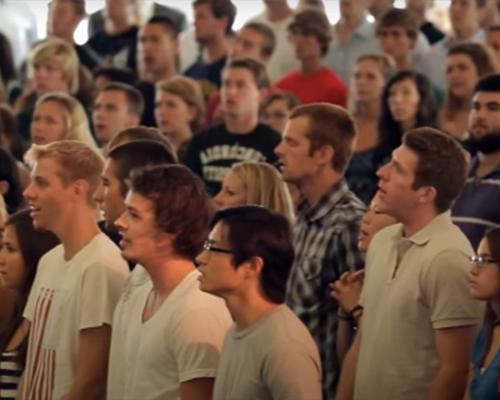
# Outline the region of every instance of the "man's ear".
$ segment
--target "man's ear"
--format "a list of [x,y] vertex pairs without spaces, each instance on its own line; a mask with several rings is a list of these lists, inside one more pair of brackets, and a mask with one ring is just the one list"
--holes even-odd
[[238,268],[244,267],[245,271],[245,278],[258,278],[261,274],[264,263],[263,258],[257,256],[243,262],[241,266]]
[[437,196],[437,191],[435,187],[431,186],[424,186],[418,189],[419,194],[418,198],[418,202],[422,204],[430,203],[434,203]]
[[331,145],[324,145],[313,151],[313,157],[322,165],[332,165],[332,161],[336,155],[335,150]]
[[10,188],[10,185],[8,181],[4,180],[0,180],[0,194],[2,195],[6,195]]

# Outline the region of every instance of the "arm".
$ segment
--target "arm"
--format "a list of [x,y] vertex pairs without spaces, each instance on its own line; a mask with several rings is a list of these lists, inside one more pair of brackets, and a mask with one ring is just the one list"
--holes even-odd
[[[16,400],[22,400],[23,398],[24,385],[25,377],[25,372],[24,370],[21,376],[18,386],[16,396]],[[27,319],[23,319],[19,329],[24,333],[26,338],[29,338],[29,335],[31,323]]]
[[474,326],[462,326],[462,327],[438,329],[434,330],[434,334],[440,365],[426,398],[432,400],[462,399],[466,386],[469,368],[469,356],[476,327]]
[[349,400],[353,399],[354,391],[355,376],[360,343],[362,325],[361,320],[358,321],[358,331],[354,339],[354,341],[351,347],[347,353],[343,362],[339,383],[337,390],[336,397],[337,400]]
[[213,391],[214,382],[214,378],[199,378],[180,383],[180,394],[181,400],[211,400]]
[[98,327],[81,330],[79,334],[79,342],[76,366],[75,378],[67,395],[67,400],[90,399],[97,399],[104,398],[105,394],[109,351],[111,336],[111,328],[108,324]]

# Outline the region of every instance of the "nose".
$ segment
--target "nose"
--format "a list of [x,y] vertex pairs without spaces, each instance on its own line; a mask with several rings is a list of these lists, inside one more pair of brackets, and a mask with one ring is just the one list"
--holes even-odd
[[376,175],[381,179],[385,179],[386,175],[387,167],[388,169],[387,164],[386,164],[382,166],[377,170]]
[[93,199],[96,204],[101,204],[103,201],[104,187],[101,182],[99,184],[95,192],[94,191]]
[[199,268],[203,266],[208,264],[209,259],[208,258],[208,253],[210,253],[206,250],[202,250],[196,257],[194,261],[196,267]]
[[213,201],[217,208],[222,208],[224,205],[222,198],[222,189],[217,195],[213,197]]
[[275,147],[274,152],[275,154],[279,156],[283,155],[283,141],[282,141]]
[[33,187],[33,183],[30,183],[26,188],[23,193],[23,196],[29,201],[33,199],[34,197]]
[[126,215],[125,217],[126,212],[123,212],[114,222],[115,227],[119,230],[117,231],[121,232],[126,231],[127,227],[126,222]]

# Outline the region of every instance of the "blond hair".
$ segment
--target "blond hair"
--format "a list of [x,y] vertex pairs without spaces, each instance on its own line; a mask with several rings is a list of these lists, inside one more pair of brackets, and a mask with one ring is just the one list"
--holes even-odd
[[55,59],[60,67],[64,80],[67,82],[70,93],[75,94],[79,88],[79,59],[77,54],[73,47],[68,43],[60,38],[50,37],[39,42],[33,47],[29,55],[28,70],[28,76],[31,80],[33,76],[35,66],[52,61]]
[[65,130],[62,140],[74,140],[83,142],[95,148],[96,144],[91,134],[87,116],[83,107],[74,97],[62,92],[51,92],[44,95],[37,100],[35,107],[37,107],[42,103],[48,101],[53,101],[59,104],[63,110],[64,114]]
[[233,165],[231,169],[242,181],[246,189],[246,203],[261,205],[281,214],[286,217],[289,221],[293,221],[294,217],[293,205],[290,193],[286,184],[277,170],[269,164],[262,162],[245,161]]
[[196,132],[201,127],[205,113],[205,106],[203,93],[199,84],[194,80],[190,78],[182,76],[175,76],[161,81],[156,84],[156,90],[157,92],[161,91],[169,93],[179,97],[189,106],[194,108],[196,112],[195,116],[190,123],[191,131]]
[[58,175],[65,186],[79,180],[85,180],[89,187],[88,198],[89,204],[93,204],[92,197],[100,182],[101,175],[104,165],[104,158],[99,154],[98,150],[87,144],[80,141],[72,140],[62,140],[43,145],[32,145],[30,149],[26,152],[25,158],[28,162],[35,163],[42,159],[49,158],[55,161],[58,165]]

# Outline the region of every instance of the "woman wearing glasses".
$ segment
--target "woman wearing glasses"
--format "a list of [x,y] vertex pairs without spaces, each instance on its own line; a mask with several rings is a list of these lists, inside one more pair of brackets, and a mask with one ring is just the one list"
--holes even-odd
[[470,257],[472,266],[470,284],[470,291],[473,297],[487,302],[485,320],[475,339],[472,354],[472,367],[469,392],[471,400],[479,400],[500,399],[500,228],[496,228],[487,232],[480,244],[478,250],[478,255]]

